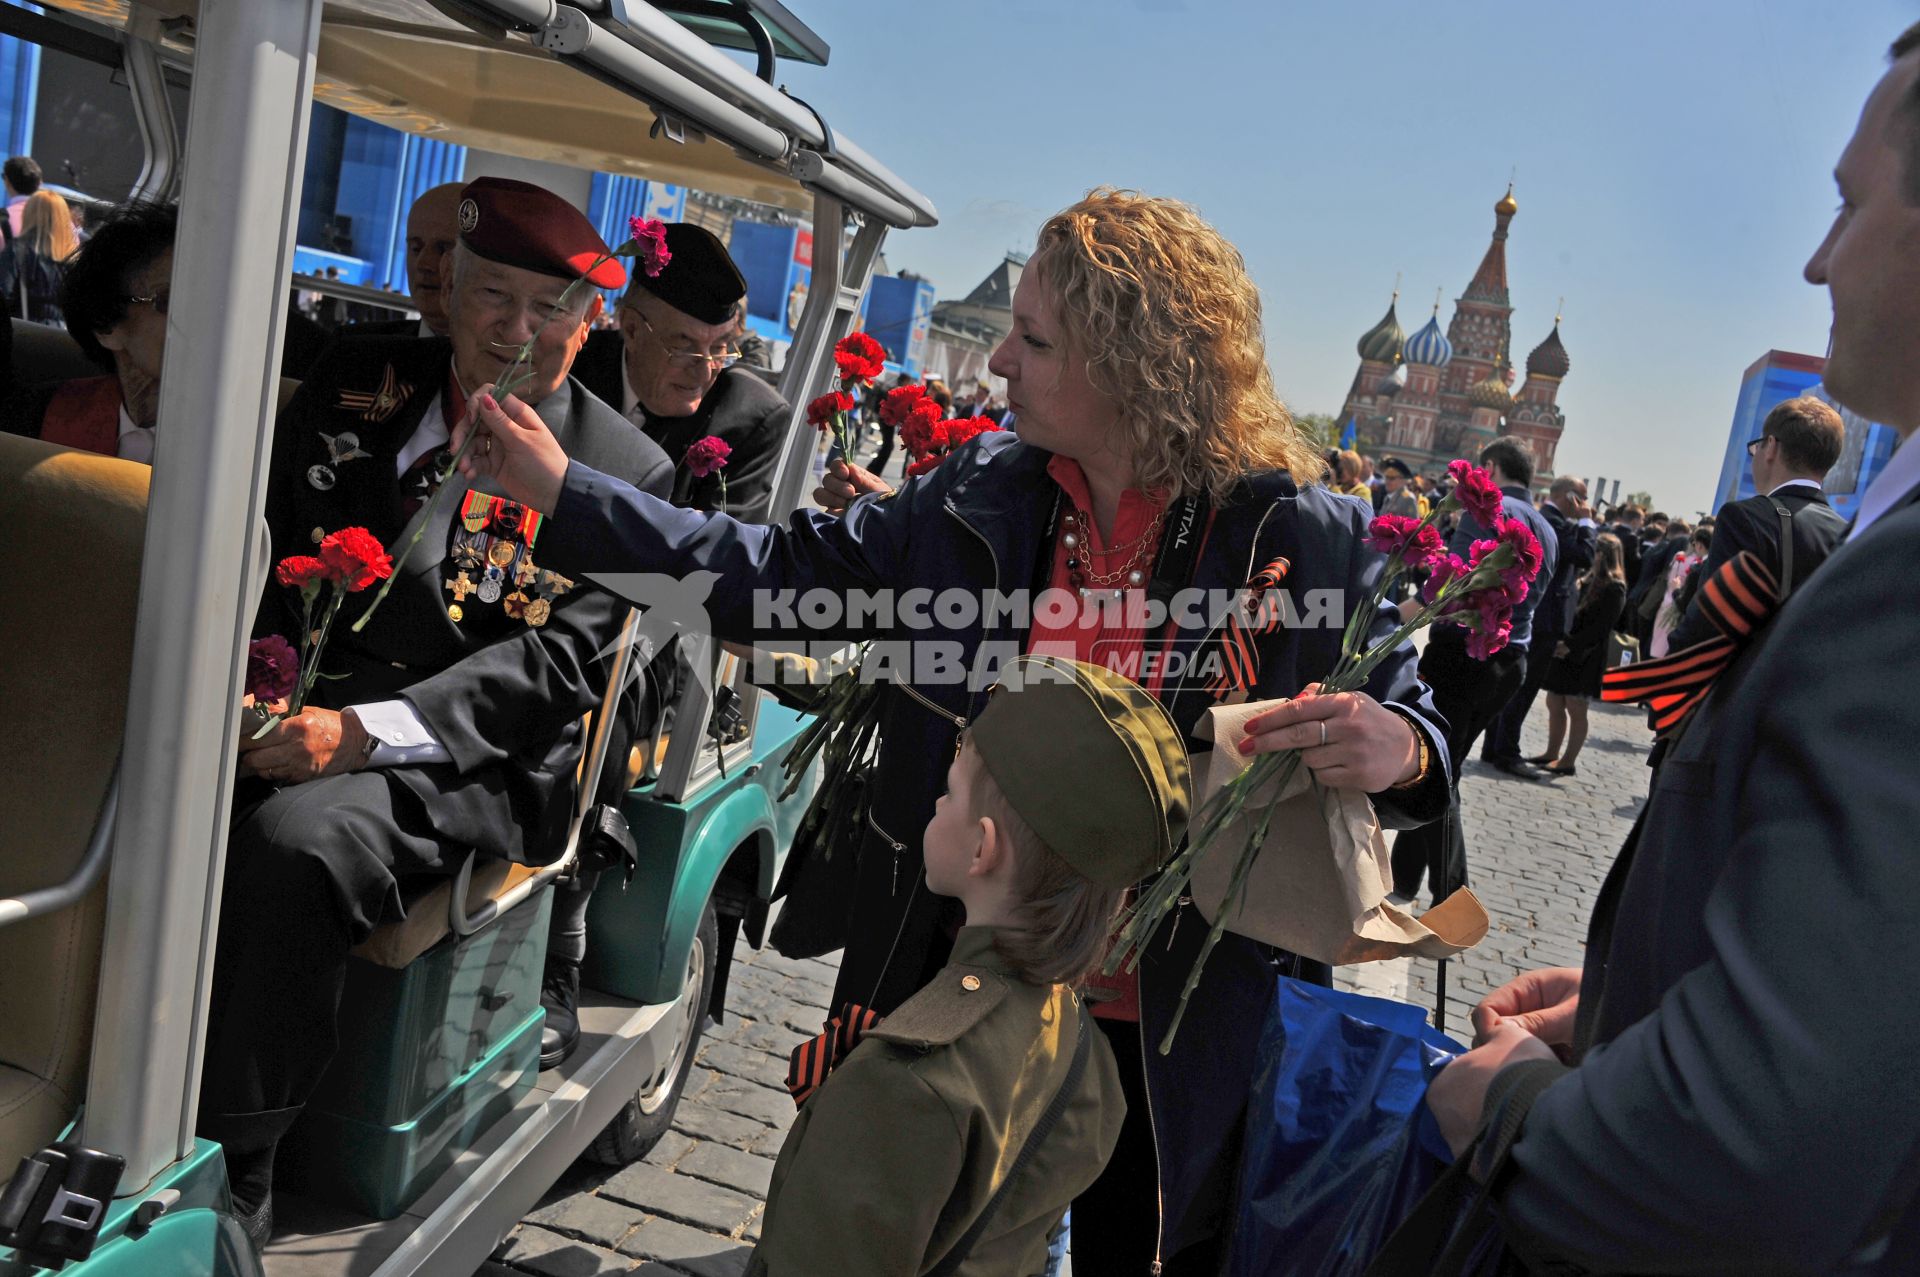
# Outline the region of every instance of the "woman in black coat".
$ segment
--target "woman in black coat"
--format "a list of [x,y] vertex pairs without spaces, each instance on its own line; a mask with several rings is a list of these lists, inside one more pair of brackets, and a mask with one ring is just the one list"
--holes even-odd
[[1549,741],[1546,753],[1531,760],[1551,775],[1575,775],[1575,762],[1588,734],[1588,700],[1599,697],[1609,637],[1624,610],[1627,596],[1621,541],[1610,532],[1599,535],[1594,563],[1582,581],[1575,614],[1568,633],[1558,644],[1542,681],[1549,717]]
[[[715,574],[706,612],[720,637],[790,647],[794,641],[875,638],[884,649],[881,747],[836,996],[887,1014],[944,965],[958,913],[924,887],[920,842],[960,732],[983,704],[1000,662],[1039,645],[1119,667],[1156,695],[1189,731],[1223,695],[1299,698],[1257,722],[1256,749],[1296,748],[1323,784],[1368,791],[1388,827],[1421,825],[1446,809],[1445,733],[1407,645],[1375,669],[1364,693],[1302,697],[1337,661],[1348,609],[1369,598],[1383,562],[1366,544],[1367,514],[1312,482],[1319,460],[1274,394],[1263,344],[1259,297],[1236,250],[1183,204],[1099,191],[1047,222],[1014,298],[1012,331],[989,365],[1007,383],[1020,434],[986,433],[893,496],[861,496],[839,517],[806,510],[778,529],[677,509],[573,464],[524,405],[475,399],[480,439],[467,464],[534,508],[552,512],[541,541],[558,571]],[[1074,1267],[1085,1273],[1211,1274],[1219,1267],[1258,1041],[1280,971],[1326,978],[1325,970],[1229,933],[1213,952],[1169,1056],[1157,1051],[1207,926],[1188,906],[1171,915],[1100,1021],[1131,1103],[1114,1158],[1073,1207]],[[1125,618],[1165,585],[1179,596],[1231,596],[1282,558],[1290,565],[1281,584],[1300,622],[1259,635],[1241,687],[1219,686],[1222,618],[1182,603],[1148,626]],[[856,621],[833,600],[923,590],[934,605]],[[979,610],[970,601],[1031,591],[1069,606]],[[1393,632],[1399,614],[1389,603],[1370,619],[1374,641]]]

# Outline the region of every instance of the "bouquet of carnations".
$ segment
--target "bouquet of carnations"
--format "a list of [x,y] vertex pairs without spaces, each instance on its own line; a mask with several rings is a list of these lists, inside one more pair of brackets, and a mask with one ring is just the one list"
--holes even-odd
[[[379,541],[364,527],[350,527],[325,536],[314,555],[288,556],[275,565],[275,578],[282,587],[299,591],[302,605],[301,649],[297,655],[290,643],[279,635],[263,636],[249,644],[246,692],[253,699],[252,711],[262,722],[254,737],[264,736],[284,716],[300,714],[320,674],[320,661],[334,622],[347,596],[391,577],[395,565]],[[274,708],[283,698],[287,702],[284,712]],[[322,592],[328,593],[326,603],[320,603]]]
[[[1320,696],[1362,689],[1376,667],[1419,630],[1439,620],[1466,626],[1468,654],[1483,661],[1507,645],[1513,607],[1524,599],[1542,563],[1542,547],[1526,524],[1502,514],[1502,495],[1487,472],[1462,460],[1451,465],[1452,493],[1424,518],[1383,514],[1371,521],[1369,542],[1387,561],[1369,597],[1350,613],[1337,666],[1320,680]],[[1188,841],[1153,881],[1144,886],[1123,918],[1105,966],[1106,972],[1133,971],[1159,925],[1189,891],[1197,860],[1211,856],[1229,857],[1232,868],[1225,894],[1181,995],[1179,1007],[1160,1047],[1168,1050],[1210,952],[1237,909],[1281,801],[1302,762],[1298,750],[1263,753],[1202,803],[1190,823]],[[1424,568],[1429,574],[1415,610],[1391,633],[1370,645],[1367,635],[1400,576]],[[1473,543],[1466,560],[1448,552],[1436,524],[1444,514],[1463,510],[1494,536]]]

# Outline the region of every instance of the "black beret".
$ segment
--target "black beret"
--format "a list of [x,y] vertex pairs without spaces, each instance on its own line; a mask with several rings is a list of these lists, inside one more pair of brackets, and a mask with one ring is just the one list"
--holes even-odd
[[747,292],[746,282],[723,244],[715,235],[698,225],[682,222],[665,225],[666,245],[671,258],[657,276],[647,276],[644,271],[635,270],[633,285],[703,324],[721,324],[730,318],[735,305]]

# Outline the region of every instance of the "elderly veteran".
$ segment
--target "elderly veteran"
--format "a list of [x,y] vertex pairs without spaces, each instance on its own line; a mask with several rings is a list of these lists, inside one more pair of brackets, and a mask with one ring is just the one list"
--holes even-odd
[[[589,336],[575,372],[583,384],[657,442],[677,467],[671,497],[675,504],[698,509],[716,509],[748,521],[763,521],[771,517],[772,486],[791,417],[789,405],[774,389],[738,362],[739,305],[747,286],[723,243],[704,227],[674,222],[665,229],[670,259],[657,276],[634,276],[618,306],[619,331],[603,330]],[[686,460],[689,447],[711,435],[730,447],[723,474],[697,475]]]
[[[989,365],[1005,381],[1021,434],[987,433],[894,496],[856,499],[842,519],[814,511],[774,529],[676,509],[569,459],[532,407],[482,395],[474,421],[493,444],[469,463],[519,498],[556,513],[554,553],[574,570],[719,573],[709,612],[722,637],[751,641],[867,637],[943,644],[963,676],[913,680],[896,662],[881,714],[882,744],[837,996],[884,1013],[900,1005],[947,962],[959,911],[924,888],[921,839],[958,736],[983,705],[995,664],[1022,650],[1094,660],[1139,679],[1187,733],[1223,697],[1299,698],[1253,721],[1255,749],[1299,748],[1322,783],[1368,791],[1388,826],[1407,828],[1443,813],[1449,787],[1443,727],[1407,646],[1380,665],[1363,693],[1305,694],[1337,662],[1347,610],[1369,597],[1383,562],[1365,543],[1369,512],[1315,484],[1320,462],[1274,393],[1262,339],[1259,296],[1238,252],[1185,204],[1102,189],[1048,221],[1014,298],[1012,329]],[[1312,966],[1228,934],[1214,951],[1169,1056],[1145,1046],[1163,1036],[1208,927],[1179,909],[1099,1020],[1121,1066],[1130,1106],[1116,1155],[1099,1181],[1075,1202],[1076,1268],[1090,1273],[1215,1271],[1225,1230],[1255,1050],[1277,973]],[[1053,587],[1079,606],[944,619],[936,607],[924,629],[849,623],[814,631],[754,608],[772,590],[1020,590]],[[1200,609],[1181,609],[1151,633],[1108,605],[1190,588],[1232,594],[1270,568],[1301,617],[1313,599],[1342,601],[1310,622],[1248,636],[1247,660],[1221,660],[1222,633]],[[1361,625],[1376,641],[1394,631],[1397,614],[1388,606]]]
[[[561,850],[583,738],[581,718],[602,699],[608,666],[600,654],[615,638],[627,605],[550,570],[543,544],[553,525],[510,501],[462,486],[432,507],[422,543],[365,631],[334,626],[312,705],[240,747],[243,782],[230,840],[200,1117],[201,1132],[226,1146],[236,1207],[257,1242],[270,1231],[272,1152],[307,1100],[335,1045],[335,1018],[348,949],[400,910],[400,884],[411,876],[452,873],[470,852],[539,863]],[[276,558],[310,553],[321,536],[358,525],[398,552],[402,531],[430,495],[472,388],[499,378],[524,342],[534,342],[528,394],[566,453],[654,495],[667,493],[672,467],[656,447],[567,375],[601,302],[591,289],[559,309],[567,285],[582,275],[600,287],[619,287],[626,274],[583,215],[555,195],[527,183],[483,178],[464,188],[450,294],[451,339],[371,338],[337,344],[281,415],[275,437],[265,506]],[[302,618],[297,592],[268,583],[255,632],[297,636]]]

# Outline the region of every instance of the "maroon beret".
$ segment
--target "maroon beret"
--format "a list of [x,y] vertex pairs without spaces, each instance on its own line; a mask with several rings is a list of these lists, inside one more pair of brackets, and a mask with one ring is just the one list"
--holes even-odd
[[585,275],[591,284],[614,290],[625,285],[628,273],[619,259],[607,257],[608,247],[586,216],[571,204],[541,187],[512,179],[483,177],[463,187],[458,213],[461,243],[477,256],[506,265],[572,280]]

